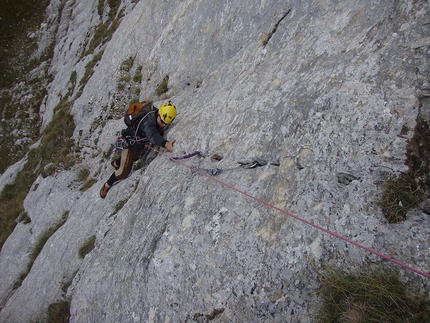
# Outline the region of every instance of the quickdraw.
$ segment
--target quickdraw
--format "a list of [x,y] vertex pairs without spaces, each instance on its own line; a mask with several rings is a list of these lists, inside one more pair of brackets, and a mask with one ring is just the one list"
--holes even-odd
[[176,157],[170,157],[170,159],[177,160],[187,159],[198,155],[198,156],[202,157],[202,155],[200,151],[196,151],[187,155]]
[[[210,175],[214,176],[218,175],[223,172],[235,170],[239,168],[250,169],[262,166],[267,165],[267,162],[263,160],[252,160],[254,161],[246,162],[238,162],[239,166],[231,168],[225,169],[218,168],[210,169],[201,168],[193,167],[197,170],[202,171]],[[196,156],[204,157],[203,155],[200,151],[196,151],[194,152],[183,156],[173,157],[169,157],[169,159],[174,160],[172,161],[187,159]],[[273,163],[269,163],[272,165],[279,166],[279,164]]]
[[[422,276],[430,279],[430,273],[417,269],[388,256],[378,252],[368,247],[327,229],[321,226],[282,209],[259,198],[245,192],[231,185],[210,175],[217,175],[221,171],[226,171],[224,170],[216,169],[212,170],[206,170],[197,168],[187,165],[176,158],[168,157],[171,160],[181,165],[190,169],[190,170],[208,178],[224,186],[225,187],[237,192],[262,204],[297,220],[305,224],[341,240],[342,240],[356,247],[364,250],[381,258]],[[239,162],[240,166],[249,169],[265,165],[268,163],[260,160],[256,160],[250,163],[243,163]],[[279,162],[271,162],[270,165],[279,166]],[[206,174],[210,171],[214,173]]]

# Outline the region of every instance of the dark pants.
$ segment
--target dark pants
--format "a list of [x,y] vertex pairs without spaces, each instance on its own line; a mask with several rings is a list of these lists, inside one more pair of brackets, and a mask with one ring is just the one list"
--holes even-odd
[[135,160],[137,155],[136,154],[133,150],[129,149],[123,149],[121,155],[119,159],[115,160],[115,165],[119,165],[119,169],[114,172],[106,183],[110,186],[112,186],[116,181],[121,180],[127,178],[131,171]]

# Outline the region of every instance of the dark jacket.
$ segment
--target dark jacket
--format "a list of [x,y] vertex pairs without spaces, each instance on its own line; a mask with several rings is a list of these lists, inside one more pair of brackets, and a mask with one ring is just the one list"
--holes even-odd
[[135,128],[130,127],[122,131],[122,134],[126,140],[129,146],[128,148],[131,149],[137,153],[143,150],[146,144],[150,143],[159,146],[164,147],[167,142],[163,137],[163,133],[167,126],[163,129],[160,128],[157,122],[157,111],[151,111],[145,116],[140,120],[136,120]]

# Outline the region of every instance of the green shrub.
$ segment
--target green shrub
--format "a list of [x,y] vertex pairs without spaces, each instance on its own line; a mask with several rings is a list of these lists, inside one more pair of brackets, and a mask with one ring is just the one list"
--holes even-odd
[[129,82],[131,78],[131,77],[130,75],[126,75],[122,77],[121,77],[119,81],[122,82]]
[[122,62],[120,66],[120,70],[126,71],[128,72],[132,67],[134,63],[134,58],[132,57],[127,58],[125,61]]
[[133,77],[133,81],[137,83],[140,83],[142,79],[142,74],[138,73],[136,73]]
[[401,282],[397,274],[387,269],[383,269],[377,273],[367,272],[360,275],[350,275],[337,272],[333,270],[328,270],[325,274],[321,284],[320,295],[323,301],[323,306],[317,318],[319,322],[323,323],[338,322],[360,322],[415,323],[430,322],[430,318],[429,303],[421,296],[414,296],[407,290],[405,285]]

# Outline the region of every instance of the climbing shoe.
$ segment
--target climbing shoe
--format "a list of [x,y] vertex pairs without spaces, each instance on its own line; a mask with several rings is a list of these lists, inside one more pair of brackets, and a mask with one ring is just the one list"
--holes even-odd
[[111,166],[116,170],[120,169],[118,168],[120,167],[116,165],[115,161],[114,159],[111,163]]
[[106,185],[106,184],[107,183],[103,184],[103,186],[100,191],[100,196],[101,198],[105,198],[110,188],[109,186],[109,189]]

